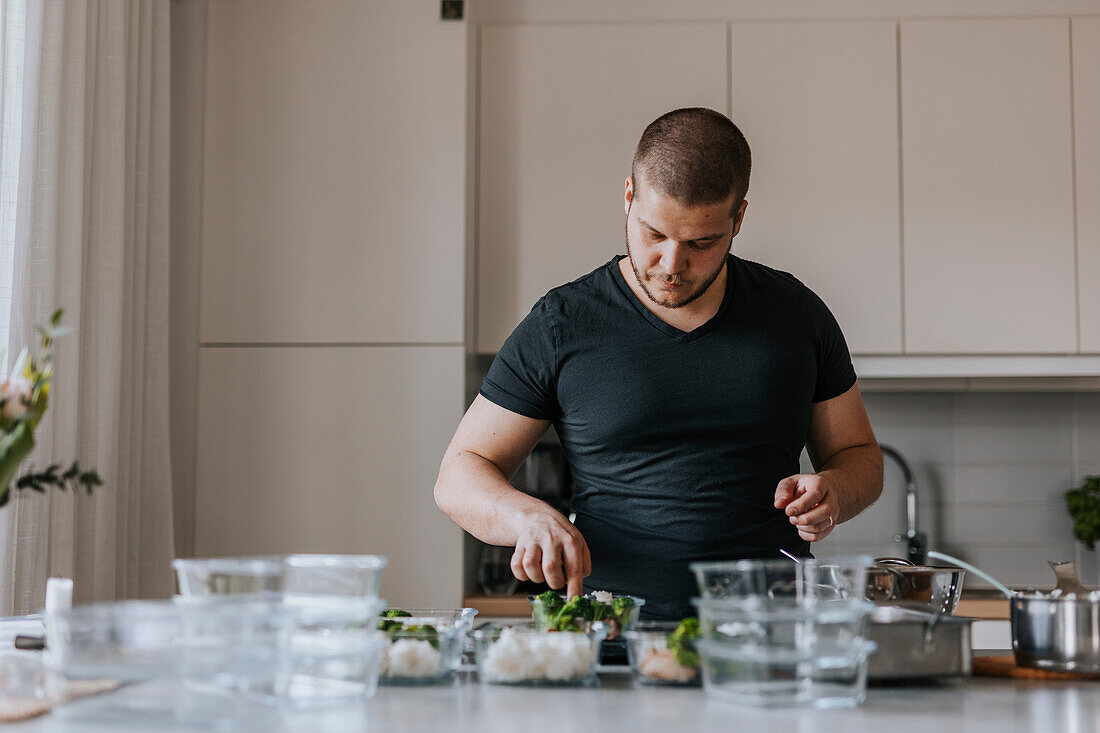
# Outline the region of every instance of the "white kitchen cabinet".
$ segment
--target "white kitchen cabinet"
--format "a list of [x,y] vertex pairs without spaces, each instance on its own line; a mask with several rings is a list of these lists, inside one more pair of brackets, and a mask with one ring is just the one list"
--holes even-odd
[[350,0],[235,0],[209,3],[204,136],[203,231],[201,286],[201,341],[206,342],[460,343],[463,339],[464,265],[465,261],[466,29],[464,23],[439,20],[439,3]]
[[706,106],[727,113],[727,27],[725,23],[660,24],[527,25],[485,26],[480,33],[479,180],[477,314],[476,351],[496,352],[511,331],[546,291],[583,275],[625,249],[623,195],[636,143],[647,123],[677,107]]
[[905,348],[908,353],[1068,353],[1077,352],[1071,134],[1069,21],[1065,19],[905,21],[901,23],[901,107]]
[[1076,202],[1078,249],[1078,276],[1081,352],[1100,353],[1100,103],[1100,18],[1073,19],[1073,61],[1076,156]]
[[463,347],[387,347],[204,348],[201,352],[196,516],[196,555],[201,556],[303,552],[383,554],[391,559],[383,575],[382,594],[394,605],[452,607],[461,599],[462,561],[461,531],[434,505],[433,488],[441,458],[463,412]]
[[850,350],[856,353],[897,354],[902,349],[899,226],[896,23],[891,22],[734,23],[732,27],[732,117],[745,134],[754,155],[746,219],[733,247],[739,255],[794,273],[827,302],[844,330]]

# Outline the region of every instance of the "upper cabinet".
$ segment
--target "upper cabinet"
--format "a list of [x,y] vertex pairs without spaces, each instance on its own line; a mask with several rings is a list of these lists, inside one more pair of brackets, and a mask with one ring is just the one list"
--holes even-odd
[[913,21],[901,23],[901,107],[905,345],[907,353],[1068,353],[1077,352],[1070,76],[1069,23],[1066,19]]
[[732,119],[741,127],[752,149],[753,163],[746,218],[733,247],[737,254],[793,273],[824,299],[841,325],[853,353],[901,353],[902,311],[900,289],[897,62],[896,23],[886,22],[733,23],[731,49]]
[[1078,275],[1080,330],[1080,347],[1082,352],[1100,353],[1100,205],[1100,82],[1100,18],[1073,20],[1073,62],[1076,156],[1076,202],[1078,233]]
[[486,26],[480,32],[479,181],[476,351],[495,352],[536,301],[550,289],[583,275],[625,249],[623,194],[635,146],[646,124],[665,112],[678,107],[703,106],[728,112],[727,59],[727,29],[724,23],[695,24]]
[[203,240],[201,283],[201,341],[206,342],[339,342],[462,343],[463,336],[466,115],[466,25],[439,20],[439,3],[349,2],[326,0],[236,0],[209,4],[204,139]]

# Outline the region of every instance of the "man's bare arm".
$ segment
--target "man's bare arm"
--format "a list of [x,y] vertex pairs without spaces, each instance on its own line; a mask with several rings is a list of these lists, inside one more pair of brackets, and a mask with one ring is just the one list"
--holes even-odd
[[521,580],[545,581],[553,588],[567,586],[569,596],[581,593],[582,579],[592,571],[588,548],[580,534],[567,519],[549,505],[514,488],[508,481],[550,425],[548,421],[529,418],[509,411],[478,395],[461,422],[442,461],[434,492],[437,505],[462,528],[487,544],[516,547],[511,564],[514,575]]
[[817,473],[791,476],[780,482],[775,494],[775,507],[784,509],[804,540],[817,541],[828,535],[836,525],[854,517],[877,499],[882,490],[883,478],[882,457],[866,414],[857,383],[843,395],[813,405],[807,449]]

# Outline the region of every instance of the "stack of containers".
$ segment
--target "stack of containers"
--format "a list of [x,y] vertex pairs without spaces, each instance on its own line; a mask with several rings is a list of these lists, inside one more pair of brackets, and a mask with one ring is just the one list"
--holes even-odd
[[295,708],[370,698],[377,688],[380,659],[388,641],[378,628],[378,616],[386,602],[379,598],[380,575],[387,562],[385,557],[358,555],[290,555],[286,556],[175,560],[181,594],[170,601],[133,601],[93,604],[49,611],[44,616],[47,648],[44,660],[58,700],[127,683],[154,683],[135,688],[128,686],[118,693],[64,704],[56,710],[62,718],[106,723],[126,723],[138,719],[213,727],[255,712],[254,701]]
[[182,594],[175,599],[181,620],[180,661],[184,677],[193,685],[204,684],[239,692],[281,706],[296,708],[370,698],[377,688],[380,660],[387,642],[377,625],[377,617],[386,604],[379,596],[380,577],[388,559],[370,555],[319,555],[299,554],[277,557],[254,557],[176,560],[173,564]]
[[850,707],[860,704],[866,696],[868,658],[875,648],[867,638],[868,619],[873,606],[864,599],[866,570],[872,558],[859,556],[795,562],[788,560],[749,560],[692,564],[702,597],[696,600],[703,637],[698,642],[705,691],[713,697],[739,703],[760,706]]

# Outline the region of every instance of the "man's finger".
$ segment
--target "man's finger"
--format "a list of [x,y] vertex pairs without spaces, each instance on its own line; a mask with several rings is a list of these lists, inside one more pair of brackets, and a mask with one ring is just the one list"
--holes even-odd
[[557,544],[552,544],[547,547],[543,548],[541,568],[546,582],[551,588],[556,590],[561,588],[565,585],[566,579],[562,571],[563,555],[561,548]]
[[798,485],[798,476],[791,476],[780,481],[776,489],[774,499],[774,506],[777,508],[783,508],[787,506],[793,498]]
[[827,527],[827,528],[814,532],[807,531],[806,529],[800,528],[798,532],[799,536],[803,539],[810,542],[816,542],[822,540],[832,532],[833,527]]
[[545,582],[545,578],[542,572],[541,563],[541,549],[537,544],[529,547],[526,551],[523,558],[523,568],[530,580],[537,583]]
[[797,530],[812,533],[819,533],[832,528],[832,526],[828,520],[823,522],[808,524],[800,524],[797,526]]
[[790,517],[790,521],[794,524],[801,525],[814,525],[821,524],[829,527],[830,519],[835,524],[835,516],[836,512],[830,501],[824,500],[821,503],[805,512]]
[[515,578],[520,581],[526,581],[530,580],[523,566],[524,549],[520,546],[516,546],[510,562],[510,567]]
[[567,541],[563,546],[563,550],[564,564],[566,576],[566,582],[569,588],[579,587],[584,576],[583,571],[583,562],[580,547],[574,541]]
[[799,514],[803,514],[821,502],[824,498],[822,489],[819,482],[813,482],[799,485],[803,492],[798,498],[788,504],[785,511],[790,517]]

